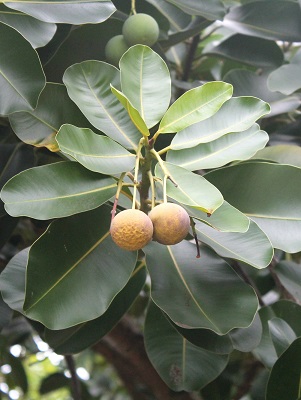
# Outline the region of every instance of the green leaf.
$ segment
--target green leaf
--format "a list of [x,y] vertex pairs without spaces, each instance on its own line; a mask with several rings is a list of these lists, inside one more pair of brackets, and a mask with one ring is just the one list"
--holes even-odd
[[[219,334],[224,334],[236,327],[248,327],[253,320],[258,305],[256,296],[252,288],[244,283],[229,266],[226,262],[205,247],[201,249],[201,258],[196,258],[196,249],[195,245],[186,241],[173,246],[164,246],[152,241],[144,249],[146,256],[146,262],[151,278],[151,292],[153,301],[178,325],[185,328],[200,328],[209,329]],[[237,300],[238,296],[240,300],[238,305]]]
[[[13,310],[3,301],[2,296],[0,291],[0,333],[5,326],[9,324],[9,323],[12,318],[13,314]],[[0,278],[1,280],[1,276]]]
[[[110,237],[109,230],[111,218],[110,207],[105,207],[53,222],[46,231],[30,248],[27,269],[25,302],[23,308],[25,313],[28,317],[39,321],[51,329],[63,329],[97,318],[107,310],[115,296],[127,283],[136,264],[137,252],[131,252],[123,250],[116,246]],[[44,257],[46,251],[48,256]]]
[[73,65],[67,69],[63,77],[63,81],[67,87],[68,93],[70,97],[77,105],[90,122],[98,129],[102,131],[107,135],[127,148],[132,148],[136,149],[142,134],[136,128],[132,122],[127,112],[111,91],[110,84],[117,88],[120,88],[120,79],[118,69],[106,63],[97,61],[86,61],[81,63]]
[[53,152],[58,150],[57,144],[55,140],[55,136],[62,124],[67,123],[74,124],[80,126],[87,126],[88,122],[76,105],[72,102],[68,96],[65,86],[61,84],[51,83],[47,83],[39,98],[38,104],[34,111],[11,113],[9,119],[11,125],[16,135],[24,142],[39,147],[46,147]]
[[10,388],[21,388],[21,389],[25,396],[28,391],[29,382],[28,381],[25,369],[23,365],[22,360],[20,357],[15,357],[8,351],[5,350],[1,352],[1,364],[3,365],[7,364],[11,366],[11,370],[10,377],[11,381]]
[[0,62],[0,114],[6,115],[16,111],[27,110],[33,110],[36,106],[40,94],[45,84],[45,78],[37,52],[32,47],[22,35],[13,28],[5,24],[0,22],[0,53],[2,56]]
[[60,129],[56,137],[59,147],[62,152],[71,156],[88,169],[92,171],[110,175],[129,171],[133,169],[135,164],[135,155],[129,152],[123,147],[108,137],[98,135],[89,129],[82,128],[78,128],[72,125],[63,125]]
[[205,243],[213,249],[218,254],[222,257],[230,258],[242,261],[258,269],[264,268],[268,266],[273,256],[273,249],[270,241],[263,231],[259,228],[255,222],[251,221],[249,228],[245,233],[237,232],[221,232],[202,223],[196,222],[196,230],[199,240]]
[[164,0],[148,0],[148,4],[149,3],[155,6],[160,12],[163,15],[167,18],[170,24],[170,29],[174,32],[179,32],[181,31],[188,26],[191,21],[191,16],[189,16],[177,7],[172,5],[168,3]]
[[206,174],[206,178],[219,189],[227,201],[254,220],[267,235],[272,243],[273,247],[278,248],[290,253],[293,253],[301,250],[300,234],[301,234],[301,205],[300,201],[301,193],[301,186],[297,184],[301,178],[301,169],[289,165],[273,164],[262,162],[248,162],[220,169]]
[[[228,363],[228,356],[212,353],[193,345],[180,335],[165,317],[163,313],[155,305],[151,303],[146,318],[144,331],[145,335],[145,345],[148,356],[151,362],[161,377],[170,388],[175,391],[182,391],[180,390],[190,391],[199,390],[217,377],[221,373]],[[163,351],[164,357],[161,356]],[[153,329],[155,325],[157,329]]]
[[12,257],[6,267],[2,272],[0,276],[0,289],[3,299],[8,306],[12,309],[17,311],[23,314],[23,306],[25,294],[25,276],[28,259],[29,248],[26,248]]
[[[170,163],[163,163],[163,164],[169,175],[177,185],[177,187],[169,180],[167,180],[167,195],[178,202],[211,214],[223,204],[223,198],[220,192],[204,178],[201,176],[193,173],[183,168]],[[164,176],[164,173],[158,163],[155,170],[156,176],[163,180]]]
[[161,119],[169,106],[171,94],[171,81],[169,71],[166,64],[159,55],[147,46],[137,45],[130,48],[122,57],[120,61],[120,70],[122,91],[132,104],[138,111],[148,128],[150,128],[157,124]]
[[47,23],[41,21],[16,11],[13,11],[5,6],[4,4],[0,4],[0,21],[14,28],[24,36],[24,38],[30,42],[33,48],[42,47],[46,45],[53,37],[55,33],[57,28],[55,24]]
[[267,87],[267,83],[270,72],[269,70],[260,74],[258,74],[252,71],[240,69],[232,69],[222,78],[233,85],[234,89],[234,96],[254,96],[262,99],[269,103],[271,107],[271,111],[267,117],[272,117],[276,115],[285,113],[294,110],[300,106],[300,98],[297,94],[289,96],[286,96],[280,93],[273,92]]
[[286,164],[298,167],[301,167],[301,149],[299,146],[286,144],[280,144],[278,145],[270,146],[263,149],[259,151],[255,154],[253,158],[263,160],[275,162],[282,164]]
[[273,342],[278,357],[285,351],[296,338],[296,334],[286,321],[280,318],[274,318],[268,321],[271,338]]
[[9,180],[3,188],[1,194],[1,198],[5,204],[5,208],[8,213],[13,216],[21,216],[25,215],[34,218],[44,220],[63,217],[93,209],[104,203],[112,197],[116,191],[116,182],[111,178],[89,171],[76,162],[66,161],[33,168],[22,172]]
[[59,331],[46,329],[44,333],[45,335],[43,338],[54,350],[58,354],[70,354],[80,352],[96,343],[113,328],[135,300],[145,283],[146,275],[145,267],[134,271],[132,276],[126,285],[116,296],[105,313],[97,319],[85,322],[85,323]]
[[[259,310],[259,315],[262,323],[263,331],[260,344],[257,348],[253,351],[255,355],[267,368],[271,368],[274,364],[278,358],[276,353],[274,344],[272,340],[269,326],[269,322],[276,318],[279,318],[285,321],[290,327],[296,335],[297,337],[301,337],[301,327],[300,323],[301,313],[301,306],[291,301],[285,300],[281,300],[269,306],[264,307]],[[291,331],[290,334],[291,337]]]
[[129,116],[130,116],[131,120],[138,130],[145,136],[149,136],[150,134],[145,122],[142,118],[138,110],[134,107],[133,106],[126,96],[111,85],[111,88],[112,92],[124,107],[127,111]]
[[220,207],[211,215],[209,216],[204,212],[195,208],[184,205],[184,207],[190,216],[197,219],[218,230],[224,232],[245,232],[249,229],[250,222],[249,218],[225,201],[224,201]]
[[[296,2],[288,1],[278,1],[268,0],[266,1],[256,1],[236,7],[233,7],[225,17],[223,21],[224,26],[236,32],[247,35],[259,37],[271,40],[279,40],[291,42],[301,42],[301,25],[300,27],[301,13],[300,6]],[[287,21],[290,21],[290,30],[287,29]]]
[[289,64],[281,66],[281,67],[275,70],[269,75],[267,83],[268,86],[271,91],[278,91],[286,95],[289,95],[301,88],[301,81],[299,72],[301,64],[301,51],[299,50],[291,60]]
[[292,296],[300,301],[301,299],[301,284],[300,286],[301,270],[300,265],[292,261],[281,261],[274,267],[274,271],[279,279],[281,283],[288,291]]
[[197,0],[199,1],[191,0],[167,0],[168,2],[173,4],[178,7],[186,13],[193,15],[200,15],[204,17],[209,20],[222,20],[225,14],[225,8],[223,4],[220,0],[212,0],[209,2],[205,0]]
[[96,343],[112,329],[131,306],[144,286],[146,277],[146,270],[143,268],[135,271],[127,284],[116,296],[105,313],[97,319],[89,321],[79,325],[62,330],[57,331],[46,329],[44,338],[55,350],[59,354],[67,354],[80,352]]
[[10,8],[18,10],[30,15],[40,20],[47,22],[73,24],[99,23],[110,17],[116,9],[111,1],[103,0],[64,0],[64,3],[60,0],[19,0],[17,1],[7,2],[6,5]]
[[208,51],[204,51],[203,54],[208,56],[221,57],[232,60],[238,61],[245,64],[257,67],[270,68],[281,65],[283,61],[283,53],[278,45],[274,41],[254,37],[236,34],[221,42],[218,46],[210,48]]
[[171,149],[176,150],[193,147],[198,145],[201,143],[206,143],[215,140],[228,133],[239,132],[247,130],[254,124],[254,122],[266,114],[270,112],[270,108],[268,104],[260,99],[249,96],[232,98],[224,103],[222,106],[212,117],[191,126],[177,133],[171,143]]
[[300,384],[301,376],[301,338],[297,338],[290,346],[280,357],[276,362],[271,371],[267,387],[266,396],[266,400],[273,400],[294,399],[298,400],[301,396],[301,388]]
[[167,161],[192,171],[200,169],[209,169],[223,166],[233,161],[249,159],[259,150],[263,148],[267,143],[269,139],[268,134],[260,129],[258,124],[255,124],[247,130],[242,132],[230,133],[219,138],[209,143],[201,144],[192,148],[174,151],[172,150],[168,151],[167,156]]
[[229,336],[232,342],[233,348],[241,352],[249,352],[256,348],[260,342],[262,333],[262,325],[258,314],[258,312],[249,327],[239,329],[235,329],[229,332]]
[[209,82],[201,86],[190,90],[185,93],[172,104],[163,117],[160,123],[158,133],[171,133],[180,131],[191,125],[206,119],[213,115],[219,110],[223,103],[227,101],[232,96],[233,86],[223,82]]

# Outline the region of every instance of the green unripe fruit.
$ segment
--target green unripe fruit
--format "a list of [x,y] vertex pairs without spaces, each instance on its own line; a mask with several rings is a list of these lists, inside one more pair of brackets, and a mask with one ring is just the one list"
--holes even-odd
[[105,49],[105,55],[108,62],[117,67],[118,67],[120,58],[121,58],[123,54],[127,51],[129,47],[125,41],[123,35],[119,35],[112,37],[107,43]]
[[182,241],[187,235],[189,231],[190,225],[190,219],[188,214],[184,208],[174,203],[162,203],[152,209],[149,215],[154,227],[153,239],[162,244],[169,245],[173,245],[178,243]]
[[123,25],[122,33],[126,42],[130,47],[136,44],[141,44],[151,46],[157,42],[159,35],[159,27],[155,19],[147,14],[139,13],[131,16],[127,19]]
[[139,210],[135,209],[128,209],[123,211],[122,211],[115,216],[111,224],[110,231],[113,241],[120,247],[126,250],[134,251],[140,249],[145,246],[148,242],[152,240],[153,230],[153,225],[149,217],[143,212]]

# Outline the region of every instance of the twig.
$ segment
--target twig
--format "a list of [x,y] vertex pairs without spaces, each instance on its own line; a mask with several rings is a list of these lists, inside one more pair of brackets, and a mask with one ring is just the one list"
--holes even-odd
[[66,363],[71,375],[71,389],[73,397],[74,400],[81,400],[81,390],[80,385],[76,371],[74,359],[72,355],[65,355],[65,359]]

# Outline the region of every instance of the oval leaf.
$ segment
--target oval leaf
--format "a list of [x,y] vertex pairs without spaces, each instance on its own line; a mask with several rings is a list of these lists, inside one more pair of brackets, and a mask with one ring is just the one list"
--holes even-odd
[[205,0],[199,0],[197,1],[193,0],[166,0],[173,4],[181,9],[186,13],[192,15],[200,15],[204,17],[209,20],[223,19],[223,17],[225,14],[225,8],[223,4],[220,0],[212,0],[209,2]]
[[[205,212],[211,214],[223,204],[223,198],[220,192],[212,185],[207,182],[206,179],[185,169],[170,163],[164,163],[164,166],[168,172],[169,175],[177,185],[177,188],[169,179],[167,182],[167,195],[180,203],[187,205]],[[158,163],[155,171],[157,178],[158,176],[163,181],[164,173]]]
[[58,354],[72,354],[80,352],[96,343],[112,329],[130,307],[142,289],[146,278],[146,272],[145,267],[141,269],[136,269],[129,281],[126,285],[116,296],[105,313],[97,319],[85,322],[79,325],[62,330],[53,330],[45,329],[43,338],[54,350]]
[[[25,313],[28,317],[39,321],[51,329],[63,329],[98,317],[106,311],[114,298],[127,283],[136,264],[137,253],[123,250],[117,247],[111,239],[109,232],[111,217],[110,208],[106,206],[92,211],[54,222],[49,226],[47,230],[32,246],[30,250],[27,268],[25,301],[23,308]],[[49,257],[44,257],[46,251]]]
[[76,24],[99,23],[110,17],[116,9],[111,1],[103,0],[64,0],[63,2],[60,0],[22,0],[17,2],[7,2],[6,5],[11,8],[21,11],[34,17],[42,21],[56,23]]
[[176,151],[170,150],[167,154],[167,161],[192,171],[200,169],[209,169],[223,166],[233,161],[244,160],[251,158],[258,150],[264,148],[269,139],[268,134],[264,131],[260,130],[258,124],[254,124],[252,127],[245,131],[227,134],[209,143],[201,144],[195,147]]
[[[151,291],[154,302],[177,324],[185,328],[203,328],[212,330],[219,334],[224,334],[236,327],[246,327],[250,325],[256,312],[258,304],[256,296],[252,288],[244,283],[229,266],[226,262],[204,247],[201,251],[201,258],[196,258],[196,247],[191,243],[185,241],[173,246],[166,246],[153,242],[148,244],[144,249],[146,256],[146,262],[151,278]],[[240,299],[238,307],[237,295]]]
[[40,94],[45,84],[45,78],[37,52],[32,47],[22,35],[13,28],[0,22],[0,52],[1,56],[0,65],[0,114],[5,115],[18,111],[25,110],[33,110],[36,106]]
[[79,64],[73,65],[67,69],[63,77],[63,81],[67,87],[68,93],[70,97],[77,105],[90,122],[97,128],[127,148],[132,148],[136,149],[142,134],[135,127],[125,109],[111,91],[110,84],[119,89],[120,83],[119,72],[117,68],[103,62],[95,61],[86,61]]
[[232,98],[223,104],[221,108],[212,117],[191,126],[177,133],[171,143],[171,149],[178,150],[185,148],[190,148],[198,145],[201,143],[206,143],[215,140],[228,133],[239,132],[249,129],[257,119],[270,112],[270,108],[267,103],[257,98],[249,96],[243,96],[241,97]]
[[[261,162],[249,162],[223,168],[206,174],[206,178],[218,188],[222,193],[227,201],[254,220],[259,226],[268,236],[274,247],[293,253],[301,250],[301,244],[300,240],[301,230],[301,205],[300,201],[301,193],[301,186],[296,183],[301,181],[301,169],[287,165],[273,164]],[[286,188],[281,190],[278,188]]]
[[271,338],[273,342],[278,357],[285,351],[296,338],[296,334],[287,322],[280,318],[274,318],[268,321]]
[[137,45],[130,48],[122,57],[120,61],[120,70],[122,91],[132,104],[138,111],[148,128],[150,128],[157,124],[161,119],[169,106],[171,94],[171,81],[169,71],[166,64],[159,55],[147,46]]
[[209,82],[201,86],[190,90],[185,93],[172,104],[163,117],[160,123],[158,133],[171,133],[180,131],[189,126],[200,121],[207,119],[218,111],[224,102],[228,100],[232,95],[233,89],[232,85],[222,82]]
[[[247,35],[259,37],[271,40],[279,40],[291,42],[301,42],[301,27],[300,23],[301,17],[301,11],[298,3],[290,1],[278,1],[268,0],[266,1],[256,1],[236,7],[233,7],[223,20],[223,25],[234,31]],[[290,30],[287,29],[287,21],[290,21]]]
[[10,123],[16,135],[24,142],[37,147],[46,147],[51,151],[57,151],[58,147],[55,139],[55,135],[62,124],[67,123],[74,124],[80,126],[87,126],[88,122],[75,104],[69,99],[65,86],[61,84],[51,83],[47,83],[39,98],[38,104],[34,111],[13,113],[9,117]]
[[255,154],[253,158],[256,159],[265,160],[275,162],[282,164],[287,164],[298,167],[301,167],[301,149],[299,146],[286,144],[275,145],[269,146],[259,151]]
[[111,178],[101,176],[100,174],[89,171],[76,162],[70,162],[66,161],[29,169],[20,173],[8,181],[1,191],[1,198],[5,204],[5,208],[8,213],[13,216],[21,216],[25,215],[33,218],[45,220],[53,218],[63,217],[89,210],[96,208],[111,198],[116,193],[116,181]]
[[301,284],[300,286],[301,278],[301,270],[300,265],[292,261],[280,261],[274,268],[274,270],[281,283],[293,297],[301,301]]
[[223,257],[235,259],[246,263],[258,269],[264,268],[268,266],[272,259],[274,252],[270,241],[263,231],[259,228],[255,222],[251,221],[249,229],[245,233],[237,232],[221,232],[210,227],[202,223],[196,222],[196,230],[199,240],[205,243],[213,249],[214,249],[216,253]]
[[[160,309],[151,302],[146,318],[144,331],[146,351],[151,362],[161,377],[170,388],[175,391],[180,391],[182,390],[189,391],[199,390],[217,377],[221,373],[228,363],[228,356],[213,353],[200,348],[192,344],[182,337],[166,318]],[[164,357],[161,356],[163,351]]]
[[42,47],[46,45],[53,37],[58,27],[54,24],[48,23],[43,22],[28,15],[23,14],[19,12],[13,12],[8,8],[3,5],[0,5],[0,21],[14,28],[24,36],[24,38],[30,42],[33,48]]
[[123,147],[108,137],[98,135],[89,129],[78,128],[72,125],[63,125],[60,129],[56,137],[60,150],[66,154],[70,155],[85,167],[92,171],[110,175],[129,171],[133,169],[135,164],[135,155],[129,152]]

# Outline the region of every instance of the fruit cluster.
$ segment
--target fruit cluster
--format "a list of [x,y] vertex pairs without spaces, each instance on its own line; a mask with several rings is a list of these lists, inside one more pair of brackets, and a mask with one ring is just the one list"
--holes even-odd
[[188,214],[184,208],[179,205],[172,203],[162,203],[152,209],[148,215],[141,211],[136,209],[127,209],[117,214],[112,221],[110,231],[113,241],[120,247],[126,250],[137,250],[142,248],[153,239],[161,244],[170,245],[176,244],[182,241],[188,235],[190,224],[190,219]]
[[130,47],[136,44],[140,44],[150,46],[154,45],[158,39],[159,35],[159,26],[154,18],[147,14],[142,13],[138,13],[132,15],[124,22],[121,35],[113,36],[108,42],[105,48],[105,55],[108,62],[118,67],[119,61],[121,57],[128,49]]

